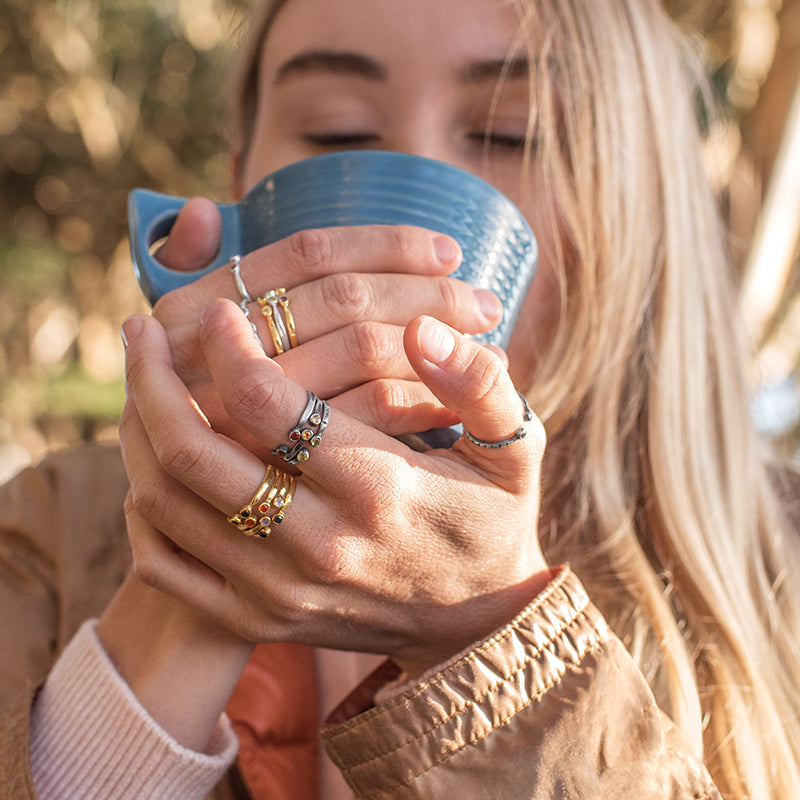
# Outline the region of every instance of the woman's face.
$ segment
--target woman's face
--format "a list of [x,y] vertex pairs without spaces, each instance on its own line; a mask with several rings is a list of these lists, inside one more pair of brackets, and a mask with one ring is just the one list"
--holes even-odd
[[542,215],[535,171],[526,185],[521,179],[530,100],[526,52],[509,53],[518,25],[517,13],[505,0],[335,0],[288,0],[269,30],[261,58],[260,93],[251,147],[241,166],[235,192],[240,195],[274,170],[304,158],[341,149],[380,149],[414,154],[443,161],[476,174],[496,186],[521,208],[539,238],[540,266],[509,348],[512,375],[520,387],[528,384],[537,352],[547,345],[557,312],[554,283],[538,221]]

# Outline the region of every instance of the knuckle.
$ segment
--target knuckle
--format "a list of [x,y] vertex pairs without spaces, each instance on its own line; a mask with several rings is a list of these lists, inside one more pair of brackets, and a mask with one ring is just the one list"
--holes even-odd
[[[293,629],[307,619],[309,609],[304,601],[302,592],[292,586],[286,586],[282,592],[268,595],[269,622],[273,626],[279,627],[287,631]],[[246,619],[243,624],[252,625],[251,621]]]
[[418,237],[420,232],[416,229],[408,226],[387,226],[387,234],[390,238],[390,243],[392,248],[399,258],[402,263],[411,263],[419,259]]
[[133,571],[140,580],[146,585],[154,589],[161,591],[166,590],[166,583],[162,568],[158,559],[150,556],[149,554],[134,548],[133,555]]
[[436,281],[440,300],[443,308],[449,310],[458,308],[462,301],[461,293],[459,290],[461,287],[460,282],[450,278],[443,278]]
[[340,539],[337,537],[317,549],[316,558],[312,561],[313,569],[313,578],[316,583],[326,586],[330,586],[346,584],[351,571],[348,559],[348,554],[342,546]]
[[362,482],[362,490],[359,494],[358,507],[359,518],[370,532],[380,538],[381,533],[395,531],[405,525],[408,512],[408,505],[402,501],[409,496],[409,488],[417,478],[408,474],[402,465],[394,462],[387,464],[378,457],[364,457],[366,462]]
[[222,398],[225,409],[234,417],[251,416],[258,416],[271,405],[274,393],[274,385],[261,379],[255,372],[251,371],[240,374],[224,391]]
[[462,373],[463,377],[463,394],[469,396],[470,402],[478,406],[490,404],[492,394],[505,375],[505,369],[501,361],[487,350],[481,348],[475,352],[466,365]]
[[177,478],[181,479],[202,467],[209,454],[209,447],[206,441],[194,431],[188,431],[183,427],[173,427],[162,436],[153,436],[153,447],[156,453],[160,464],[167,473]]
[[401,420],[409,402],[402,387],[392,380],[381,379],[372,382],[369,387],[370,391],[370,406],[375,417],[375,422],[382,430],[393,430],[394,426]]
[[333,263],[334,249],[332,233],[324,229],[307,229],[292,234],[287,240],[287,245],[297,265],[314,272],[326,270]]
[[166,327],[170,321],[179,318],[180,314],[184,311],[184,305],[182,295],[180,291],[173,291],[162,295],[156,302],[152,310],[152,316]]
[[161,482],[150,480],[139,479],[131,484],[127,503],[128,509],[134,510],[143,519],[158,529],[163,525],[167,507],[167,498],[165,489]]
[[342,273],[329,276],[325,285],[326,299],[334,308],[338,317],[346,321],[356,321],[367,319],[372,299],[371,292],[364,277],[355,273]]
[[363,321],[353,324],[350,329],[352,338],[351,346],[352,350],[352,357],[364,365],[368,365],[377,373],[392,362],[394,343],[387,327],[373,322]]
[[363,541],[355,537],[335,536],[319,544],[313,558],[311,559],[312,579],[316,584],[325,587],[357,586],[362,581],[367,560],[367,555],[364,549]]

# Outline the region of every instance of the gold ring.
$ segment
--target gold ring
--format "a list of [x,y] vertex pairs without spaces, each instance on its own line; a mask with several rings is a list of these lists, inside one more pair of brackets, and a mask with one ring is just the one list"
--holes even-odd
[[228,518],[228,522],[247,536],[265,539],[272,533],[272,524],[280,524],[284,519],[286,510],[292,501],[296,488],[296,481],[294,477],[269,465],[263,478],[252,498],[239,512]]
[[228,522],[241,531],[248,533],[254,533],[258,527],[259,523],[255,509],[260,503],[265,494],[270,490],[275,481],[277,470],[271,465],[269,465],[262,480],[250,501],[235,514],[228,518]]
[[289,301],[285,288],[276,288],[266,292],[256,299],[261,311],[267,322],[272,340],[278,355],[287,350],[297,346],[298,342],[294,317],[290,308]]
[[279,477],[265,499],[258,505],[257,509],[259,513],[258,526],[250,535],[256,535],[264,539],[268,537],[272,531],[271,525],[283,523],[286,508],[291,503],[296,487],[296,478],[276,469],[276,473]]

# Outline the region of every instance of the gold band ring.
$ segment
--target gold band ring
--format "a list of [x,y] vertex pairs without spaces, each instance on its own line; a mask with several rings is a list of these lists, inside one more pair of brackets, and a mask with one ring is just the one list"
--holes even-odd
[[267,291],[256,299],[263,316],[266,320],[277,354],[280,354],[298,345],[296,332],[295,321],[289,305],[289,299],[284,288],[278,288]]
[[228,522],[240,531],[251,537],[267,538],[270,534],[272,523],[278,524],[283,521],[286,509],[293,499],[296,487],[296,482],[294,477],[269,465],[262,480],[251,499],[240,511],[228,518]]

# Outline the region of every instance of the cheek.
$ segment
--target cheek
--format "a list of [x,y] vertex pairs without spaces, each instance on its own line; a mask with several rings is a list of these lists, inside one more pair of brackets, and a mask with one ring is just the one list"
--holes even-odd
[[531,384],[538,364],[548,352],[557,330],[561,305],[558,282],[552,261],[546,258],[546,254],[540,251],[539,263],[534,281],[526,297],[508,347],[509,371],[513,380],[518,387],[525,389]]
[[558,329],[562,303],[557,268],[555,238],[551,216],[546,212],[543,198],[539,195],[531,202],[520,204],[536,233],[539,255],[536,275],[525,300],[509,344],[508,353],[510,363],[509,370],[517,386],[527,388],[532,382],[537,366],[548,353]]

